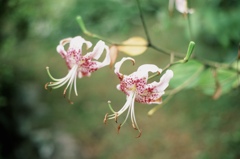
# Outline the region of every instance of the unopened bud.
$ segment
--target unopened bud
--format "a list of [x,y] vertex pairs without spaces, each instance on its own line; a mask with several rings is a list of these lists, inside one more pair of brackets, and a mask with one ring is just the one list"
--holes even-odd
[[84,33],[88,32],[83,21],[83,20],[81,16],[77,16],[76,19],[80,27]]
[[195,44],[192,40],[189,44],[186,56],[185,55],[184,61],[187,62],[191,56],[193,52],[195,47]]

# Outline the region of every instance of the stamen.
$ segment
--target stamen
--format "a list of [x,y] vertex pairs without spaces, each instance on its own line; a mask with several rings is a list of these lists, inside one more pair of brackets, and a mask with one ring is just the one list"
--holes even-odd
[[70,104],[74,104],[69,98],[67,99]]
[[52,80],[57,81],[57,79],[53,78],[53,77],[50,72],[49,69],[48,65],[46,68],[46,69],[49,76]]
[[118,114],[119,113],[115,112],[115,122],[117,123]]
[[50,83],[49,82],[45,84],[44,88],[47,90],[48,90],[48,86]]
[[111,105],[111,101],[108,101],[108,105],[110,109],[114,114],[115,112],[112,107]]
[[139,135],[135,137],[137,138],[141,137],[142,133],[143,132],[139,129],[138,128],[139,134]]
[[132,127],[136,130],[138,130],[135,125],[136,124],[132,123]]
[[[65,88],[63,92],[64,99],[65,97],[66,99],[66,94],[67,88]],[[70,97],[67,98],[67,99],[70,104],[74,104],[70,99]]]
[[122,124],[119,124],[117,129],[118,135],[120,131],[120,129]]
[[65,97],[66,99],[66,94],[67,88],[65,88],[63,92],[64,99]]
[[107,120],[108,114],[107,112],[106,114],[103,121],[105,125],[106,123],[107,125]]
[[50,85],[54,82],[49,82],[45,84],[44,88],[47,90],[51,91],[52,89],[52,88],[48,86]]

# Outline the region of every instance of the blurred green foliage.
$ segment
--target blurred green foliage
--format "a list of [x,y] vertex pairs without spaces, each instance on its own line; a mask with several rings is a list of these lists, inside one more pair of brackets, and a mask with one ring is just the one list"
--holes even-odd
[[[171,82],[171,83],[172,88],[179,87],[179,83],[183,83],[187,81],[189,77],[190,79],[185,88],[189,90],[189,88],[202,90],[203,93],[213,96],[217,88],[220,92],[221,90],[221,95],[228,93],[239,86],[239,83],[240,79],[237,74],[236,71],[222,68],[221,69],[217,69],[209,68],[210,67],[193,60],[192,60],[187,63],[183,65],[177,65],[172,67],[171,69],[175,72],[181,72],[181,70],[185,70],[186,73],[177,75],[175,77]],[[199,72],[196,76],[195,73],[199,71]]]
[[[66,1],[60,0],[39,1],[25,0],[0,0],[0,6],[0,125],[1,129],[0,146],[0,158],[9,159],[46,159],[51,158],[64,159],[87,158],[150,158],[154,159],[163,158],[167,159],[178,158],[184,158],[209,159],[213,158],[236,159],[240,157],[239,151],[240,143],[239,88],[233,90],[227,85],[227,93],[216,100],[196,90],[187,90],[179,93],[164,107],[154,114],[151,118],[147,117],[147,112],[152,106],[137,104],[136,109],[137,120],[143,131],[141,139],[135,139],[136,132],[131,129],[131,124],[126,124],[121,130],[120,134],[116,134],[116,125],[110,121],[105,127],[102,122],[104,115],[109,111],[106,101],[111,100],[116,109],[121,107],[125,101],[125,95],[115,89],[118,80],[109,68],[104,68],[100,71],[95,73],[89,78],[84,78],[78,81],[79,96],[74,98],[74,105],[70,105],[62,96],[63,89],[55,90],[51,92],[44,90],[44,84],[50,80],[44,67],[49,66],[55,76],[62,77],[68,72],[64,62],[54,49],[61,39],[72,36],[83,35],[75,20],[76,15],[82,15],[88,30],[115,41],[122,41],[133,35],[145,36],[135,0],[70,0]],[[190,7],[195,9],[195,13],[190,16],[190,24],[192,28],[193,39],[196,43],[196,49],[195,54],[203,58],[224,62],[231,62],[236,59],[237,47],[240,37],[239,22],[240,9],[240,0],[219,0],[195,1],[189,0]],[[168,12],[168,1],[150,0],[146,1],[141,0],[141,4],[152,41],[158,46],[179,52],[185,52],[190,39],[189,30],[186,19],[176,10],[171,17]],[[148,52],[136,58],[136,66],[130,68],[134,70],[143,63],[153,63],[163,68],[169,61],[169,57],[148,49]],[[200,83],[203,90],[212,89],[207,84],[214,80],[207,73],[205,78],[198,79],[186,87],[190,88]],[[195,71],[201,64],[192,65],[186,69],[187,64],[179,67],[177,71],[184,75]],[[173,87],[185,79],[175,79],[172,83]],[[221,77],[230,76],[221,69]],[[85,37],[89,40],[96,41],[89,37]],[[130,70],[129,66],[122,71]],[[119,58],[125,55],[120,54]]]

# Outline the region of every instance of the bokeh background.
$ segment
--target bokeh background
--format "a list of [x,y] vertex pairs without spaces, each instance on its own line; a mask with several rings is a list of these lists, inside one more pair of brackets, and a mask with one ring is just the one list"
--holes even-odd
[[[0,7],[0,133],[0,159],[95,159],[116,158],[143,159],[147,158],[156,159],[240,159],[240,115],[239,88],[235,89],[214,101],[211,96],[204,95],[201,91],[193,89],[181,91],[151,117],[147,116],[147,112],[154,106],[150,105],[136,104],[135,110],[138,123],[143,132],[141,138],[136,139],[138,132],[132,129],[130,121],[122,127],[120,134],[116,132],[117,126],[113,121],[109,121],[107,125],[103,124],[104,115],[110,111],[106,101],[111,100],[114,108],[119,109],[125,102],[125,95],[115,88],[119,81],[110,68],[106,67],[93,73],[90,78],[77,79],[79,97],[71,96],[75,104],[71,105],[62,96],[63,87],[49,92],[44,89],[44,84],[50,81],[45,68],[49,66],[54,77],[63,77],[68,72],[64,61],[56,51],[56,47],[61,39],[80,35],[96,44],[97,40],[83,35],[75,19],[77,15],[81,15],[89,31],[100,35],[112,41],[120,42],[132,36],[145,36],[139,15],[136,0],[50,0],[46,1],[20,0],[0,0]],[[191,29],[196,46],[195,54],[206,59],[229,63],[236,59],[240,33],[240,0],[204,0],[189,1],[190,7],[194,8],[195,12],[190,18]],[[189,41],[189,30],[188,23],[182,14],[176,11],[170,16],[168,9],[168,1],[152,0],[141,0],[142,9],[151,38],[154,44],[161,48],[165,48],[177,52],[186,52]],[[149,49],[145,54],[135,57],[137,63],[133,68],[130,64],[121,70],[128,73],[137,69],[139,65],[146,63],[156,64],[160,67],[164,67],[169,61],[169,57],[159,52]],[[118,59],[126,55],[120,53]],[[184,74],[184,70],[178,73]]]

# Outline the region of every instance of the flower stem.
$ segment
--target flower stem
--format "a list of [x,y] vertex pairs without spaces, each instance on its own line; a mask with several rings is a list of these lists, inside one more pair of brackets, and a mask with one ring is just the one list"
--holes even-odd
[[98,39],[100,39],[108,43],[112,44],[113,43],[107,40],[107,39],[96,34],[94,34],[90,32],[86,29],[85,25],[81,16],[77,16],[76,19],[80,27],[84,34],[85,34],[91,37]]
[[138,7],[139,12],[141,20],[144,30],[145,33],[147,38],[148,44],[150,47],[151,45],[151,41],[148,31],[144,18],[142,13],[142,9],[140,5],[140,1],[138,0],[136,0]]

